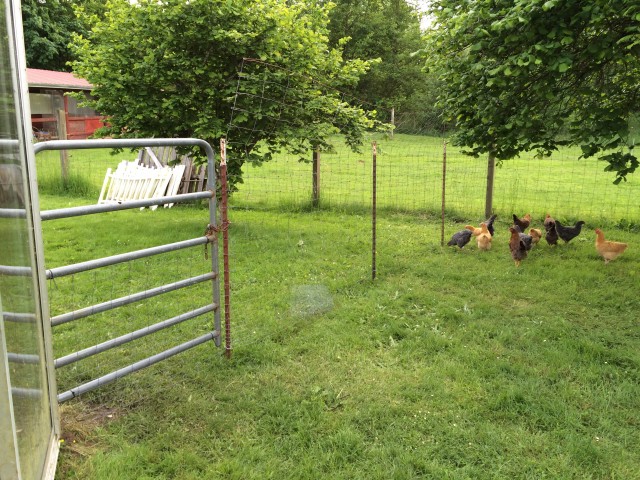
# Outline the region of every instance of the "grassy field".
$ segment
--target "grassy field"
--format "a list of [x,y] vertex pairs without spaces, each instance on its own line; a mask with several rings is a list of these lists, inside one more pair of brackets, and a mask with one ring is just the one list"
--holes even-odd
[[[568,245],[536,247],[520,268],[515,268],[506,245],[506,223],[500,222],[493,250],[482,254],[473,246],[460,250],[440,247],[438,219],[423,215],[383,214],[379,220],[378,279],[370,281],[370,217],[330,211],[288,213],[234,209],[231,217],[233,355],[230,361],[211,345],[200,347],[62,406],[64,434],[58,478],[106,479],[301,478],[361,479],[468,478],[632,479],[640,472],[638,414],[640,403],[640,337],[637,328],[640,235],[627,230],[608,229],[608,236],[632,244],[624,256],[607,266],[595,254],[592,229]],[[101,217],[44,223],[48,267],[199,235],[207,212],[195,206],[168,210],[120,212]],[[158,264],[131,264],[110,272],[49,284],[54,313],[72,298],[72,308],[168,281],[180,274],[197,274],[204,264],[202,250]],[[172,308],[197,308],[210,293],[201,291],[185,294],[55,330],[55,349],[62,354],[137,324],[172,316]],[[207,329],[210,319],[184,325],[153,345],[131,344],[120,357],[100,358],[100,364],[59,370],[61,388],[85,380],[99,368],[113,368],[122,362]],[[44,195],[42,208],[57,208],[80,200]],[[447,235],[461,226],[448,222]]]
[[[209,343],[62,405],[63,442],[57,478],[100,479],[320,479],[635,479],[640,471],[638,413],[640,409],[640,336],[638,329],[640,258],[636,212],[638,179],[623,185],[633,196],[611,195],[611,184],[583,162],[563,160],[565,178],[541,174],[510,177],[511,193],[496,203],[499,213],[493,250],[480,253],[472,243],[463,250],[441,247],[438,211],[440,192],[418,187],[443,169],[441,163],[423,178],[414,169],[424,166],[426,154],[408,154],[421,148],[412,137],[382,148],[380,187],[376,281],[371,280],[371,217],[367,214],[369,159],[340,153],[323,156],[323,210],[308,210],[310,167],[291,159],[258,168],[247,167],[247,178],[231,208],[232,359]],[[48,268],[202,235],[208,212],[197,205],[44,222],[45,255]],[[209,267],[201,248],[50,281],[49,293],[53,315],[202,273]],[[58,357],[210,302],[211,287],[204,285],[54,328],[54,351]],[[57,371],[60,391],[206,332],[212,327],[210,315],[189,321],[162,334]],[[545,210],[557,211],[559,218],[583,215],[587,223],[582,235],[567,245],[535,247],[519,269],[514,266],[507,243],[508,211],[531,212],[537,227]],[[482,217],[484,195],[481,188],[469,197],[470,184],[484,182],[484,162],[467,164],[451,181],[453,194],[445,227],[447,236]],[[55,183],[41,198],[43,210],[94,202],[107,164],[119,161],[103,153],[86,157],[76,171],[86,197],[60,195]],[[593,228],[603,227],[608,238],[631,244],[623,256],[607,266],[595,253]],[[39,175],[54,179],[56,158],[39,160]],[[561,184],[569,206],[534,192],[558,192]],[[584,198],[577,193],[581,169],[582,190],[591,190]],[[399,183],[399,171],[414,171]]]
[[[579,159],[579,149],[564,148],[550,158],[536,159],[531,153],[505,162],[496,169],[493,202],[493,210],[501,216],[529,213],[541,220],[547,212],[566,222],[581,220],[625,227],[640,225],[640,176],[630,176],[627,182],[613,186],[614,175],[603,171],[605,165],[594,159]],[[382,210],[418,213],[440,212],[442,207],[443,139],[435,137],[396,135],[394,139],[370,138],[378,143],[377,171],[378,206]],[[244,180],[232,202],[237,208],[286,209],[306,208],[311,201],[312,180],[311,165],[282,154],[278,159],[258,167],[244,165]],[[326,208],[354,211],[368,211],[371,203],[372,175],[372,154],[368,142],[362,153],[356,154],[338,145],[335,152],[322,154],[320,178],[321,188],[321,205]],[[38,155],[38,174],[41,191],[52,194],[63,192],[98,197],[106,169],[115,168],[121,159],[135,160],[136,154],[127,151],[112,155],[106,150],[70,151],[70,177],[64,186],[61,179],[59,153],[43,152]],[[483,219],[486,193],[486,158],[475,159],[462,155],[458,149],[448,145],[446,161],[445,206],[450,217]]]

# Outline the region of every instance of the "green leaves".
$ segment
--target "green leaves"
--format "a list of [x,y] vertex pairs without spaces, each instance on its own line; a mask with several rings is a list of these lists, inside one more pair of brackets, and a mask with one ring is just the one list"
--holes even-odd
[[[640,7],[635,0],[551,1],[531,0],[471,0],[461,3],[454,0],[435,0],[429,13],[435,17],[435,28],[427,36],[426,58],[431,70],[441,73],[444,89],[439,100],[458,130],[454,140],[475,155],[492,152],[500,159],[511,158],[523,151],[541,149],[548,152],[561,144],[580,145],[586,157],[600,155],[608,162],[608,169],[623,178],[638,167],[632,150],[637,138],[629,134],[628,119],[637,109],[637,100],[640,96]],[[610,153],[624,145],[630,146],[629,151]]]
[[[228,135],[228,162],[232,185],[241,181],[241,167],[246,160],[258,163],[269,160],[274,152],[282,150],[309,155],[313,145],[327,146],[330,135],[340,132],[354,148],[361,142],[363,133],[374,124],[370,115],[341,101],[338,92],[342,86],[354,84],[369,67],[369,62],[357,61],[343,62],[340,49],[328,47],[328,9],[311,2],[297,2],[237,0],[224,2],[205,0],[139,0],[135,3],[124,0],[110,0],[104,20],[97,19],[91,32],[75,37],[74,48],[79,59],[73,63],[74,70],[94,85],[94,108],[111,119],[103,134],[118,137],[197,137],[207,140],[216,148],[222,135]],[[246,62],[246,58],[260,59],[264,62]]]

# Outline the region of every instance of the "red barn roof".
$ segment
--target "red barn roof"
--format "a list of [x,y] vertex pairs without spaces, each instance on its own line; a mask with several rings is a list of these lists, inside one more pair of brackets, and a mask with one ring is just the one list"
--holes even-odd
[[28,68],[27,69],[27,81],[29,87],[48,88],[55,88],[69,90],[91,90],[92,86],[89,82],[82,78],[77,77],[70,73]]

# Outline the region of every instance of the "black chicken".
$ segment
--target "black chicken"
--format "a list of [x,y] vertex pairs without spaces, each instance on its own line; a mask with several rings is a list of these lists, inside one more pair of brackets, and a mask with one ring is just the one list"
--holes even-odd
[[458,232],[453,235],[447,244],[448,246],[452,246],[456,245],[460,248],[463,248],[470,240],[473,233],[469,230],[465,229]]
[[573,226],[565,226],[560,223],[557,219],[555,222],[555,230],[559,238],[561,238],[566,243],[567,243],[580,234],[582,226],[586,223],[583,221],[579,221]]
[[491,215],[489,219],[488,219],[484,222],[486,225],[489,232],[492,237],[494,236],[494,229],[493,224],[498,215],[494,214],[492,215]]

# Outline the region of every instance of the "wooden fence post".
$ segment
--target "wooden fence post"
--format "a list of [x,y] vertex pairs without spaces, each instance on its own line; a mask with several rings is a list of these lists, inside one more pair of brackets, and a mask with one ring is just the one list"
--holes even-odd
[[313,184],[312,199],[312,204],[314,208],[318,207],[320,203],[320,152],[318,148],[313,151],[312,172],[312,180]]
[[492,209],[493,191],[494,186],[495,164],[495,155],[493,151],[491,151],[488,156],[487,179],[486,193],[485,208],[485,218],[489,218],[491,216],[493,208]]
[[[58,110],[57,121],[58,138],[61,140],[66,140],[67,138],[66,117],[66,113],[64,109]],[[68,158],[68,154],[67,150],[61,150],[59,151],[61,166],[61,174],[63,182],[66,185],[68,181],[68,171],[69,165]]]
[[390,137],[393,139],[395,127],[395,108],[392,108],[391,111],[391,117],[390,122],[393,127],[390,134]]

